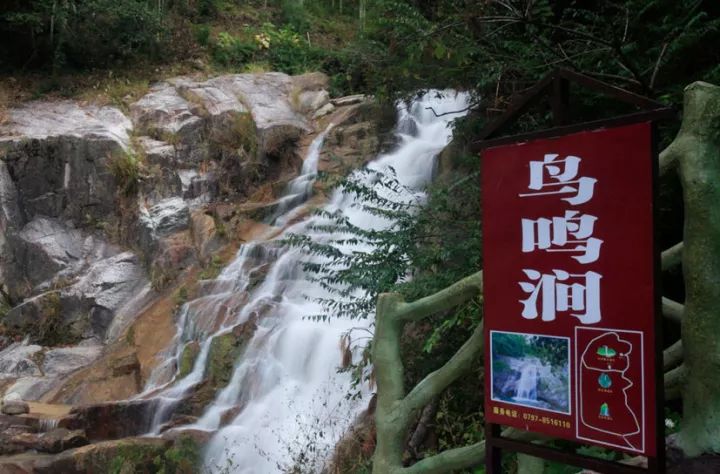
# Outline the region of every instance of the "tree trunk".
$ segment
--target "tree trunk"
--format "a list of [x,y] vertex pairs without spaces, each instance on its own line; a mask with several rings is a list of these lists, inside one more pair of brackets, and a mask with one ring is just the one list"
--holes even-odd
[[683,407],[683,419],[678,441],[687,456],[696,456],[705,452],[720,453],[720,205],[720,102],[720,87],[697,81],[687,87],[685,93],[684,116],[680,132],[668,149],[671,154],[676,155],[682,182],[685,212],[683,266],[686,294],[685,308],[682,320],[682,346],[686,376],[682,389]]

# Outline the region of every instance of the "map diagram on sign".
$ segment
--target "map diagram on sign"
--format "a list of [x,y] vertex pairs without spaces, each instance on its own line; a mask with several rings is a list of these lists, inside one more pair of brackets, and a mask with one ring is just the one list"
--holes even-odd
[[642,335],[634,331],[628,331],[588,328],[576,328],[576,344],[578,381],[579,385],[578,392],[577,437],[632,451],[642,451],[644,442],[641,429],[644,418],[644,412],[642,386],[643,365],[642,354]]

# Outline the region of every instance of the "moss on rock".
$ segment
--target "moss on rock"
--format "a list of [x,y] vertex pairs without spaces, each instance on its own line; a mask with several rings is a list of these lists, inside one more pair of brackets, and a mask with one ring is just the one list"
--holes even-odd
[[208,361],[205,374],[205,377],[208,381],[209,385],[217,389],[224,387],[229,383],[235,362],[244,351],[254,332],[257,327],[254,320],[235,326],[231,332],[215,337],[211,343],[208,355]]
[[183,378],[189,374],[192,370],[194,366],[195,362],[200,351],[200,344],[196,341],[192,341],[186,345],[181,355],[179,363],[179,370],[178,377]]

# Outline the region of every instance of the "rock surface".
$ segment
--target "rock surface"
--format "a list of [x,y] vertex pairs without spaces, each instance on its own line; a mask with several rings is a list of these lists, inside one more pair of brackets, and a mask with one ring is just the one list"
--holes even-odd
[[[0,459],[0,472],[107,472],[108,460],[127,449],[146,449],[150,460],[170,444],[164,440],[108,440],[147,433],[155,401],[114,401],[133,397],[144,388],[152,368],[159,364],[174,334],[179,295],[201,291],[202,280],[220,268],[237,249],[237,243],[276,231],[259,220],[277,207],[277,197],[301,168],[297,147],[307,147],[313,138],[311,132],[324,129],[329,121],[339,124],[327,139],[320,168],[336,170],[355,166],[381,146],[362,97],[330,99],[327,76],[317,73],[293,77],[280,73],[226,75],[207,80],[179,77],[160,82],[129,108],[128,118],[119,109],[71,102],[33,102],[9,111],[9,121],[0,125],[0,281],[6,285],[12,307],[0,326],[0,395],[12,394],[2,409],[20,413],[29,402],[30,413],[20,416],[0,415],[4,454],[34,449],[40,453]],[[201,415],[218,390],[228,383],[233,362],[241,356],[256,326],[254,319],[213,340],[203,381],[190,389],[163,437],[170,441],[186,435],[203,444],[212,433],[179,428]],[[70,414],[50,417],[33,413],[33,400],[78,405]],[[189,372],[200,351],[198,341],[189,343],[180,363],[183,375]],[[247,294],[240,292],[225,310],[235,311],[247,302]],[[269,299],[257,305],[256,318],[279,302]],[[204,331],[218,329],[219,318],[201,322]],[[260,269],[251,276],[252,284],[261,283],[267,269]],[[341,166],[335,166],[330,154],[341,156]],[[18,336],[27,334],[32,338],[21,343]]]
[[26,402],[19,400],[9,400],[5,399],[2,404],[2,408],[0,410],[3,414],[8,415],[18,415],[25,414],[29,412],[29,406]]

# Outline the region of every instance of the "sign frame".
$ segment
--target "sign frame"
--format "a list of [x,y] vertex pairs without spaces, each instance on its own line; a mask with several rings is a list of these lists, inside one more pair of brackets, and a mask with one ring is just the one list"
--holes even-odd
[[[629,465],[587,456],[534,443],[509,438],[502,435],[501,425],[485,421],[486,465],[486,474],[501,474],[502,451],[522,453],[543,459],[571,465],[605,474],[665,474],[665,468],[664,397],[663,370],[657,370],[657,361],[662,360],[663,348],[661,301],[661,251],[657,232],[658,212],[658,195],[659,153],[657,141],[657,121],[677,117],[675,110],[653,100],[570,71],[560,69],[552,72],[532,88],[512,106],[496,121],[487,126],[481,133],[481,141],[474,143],[473,151],[479,153],[488,148],[539,139],[555,138],[574,133],[646,122],[650,123],[650,150],[652,165],[652,210],[655,226],[653,230],[653,299],[655,304],[654,327],[654,351],[656,367],[654,381],[655,429],[655,433],[647,433],[655,439],[656,455],[647,458],[647,468]],[[645,109],[640,111],[612,118],[568,125],[569,89],[570,81]],[[555,127],[506,137],[491,138],[521,115],[543,95],[551,95],[551,105]],[[487,391],[488,383],[486,378],[485,388]],[[489,361],[484,361],[487,369]]]

